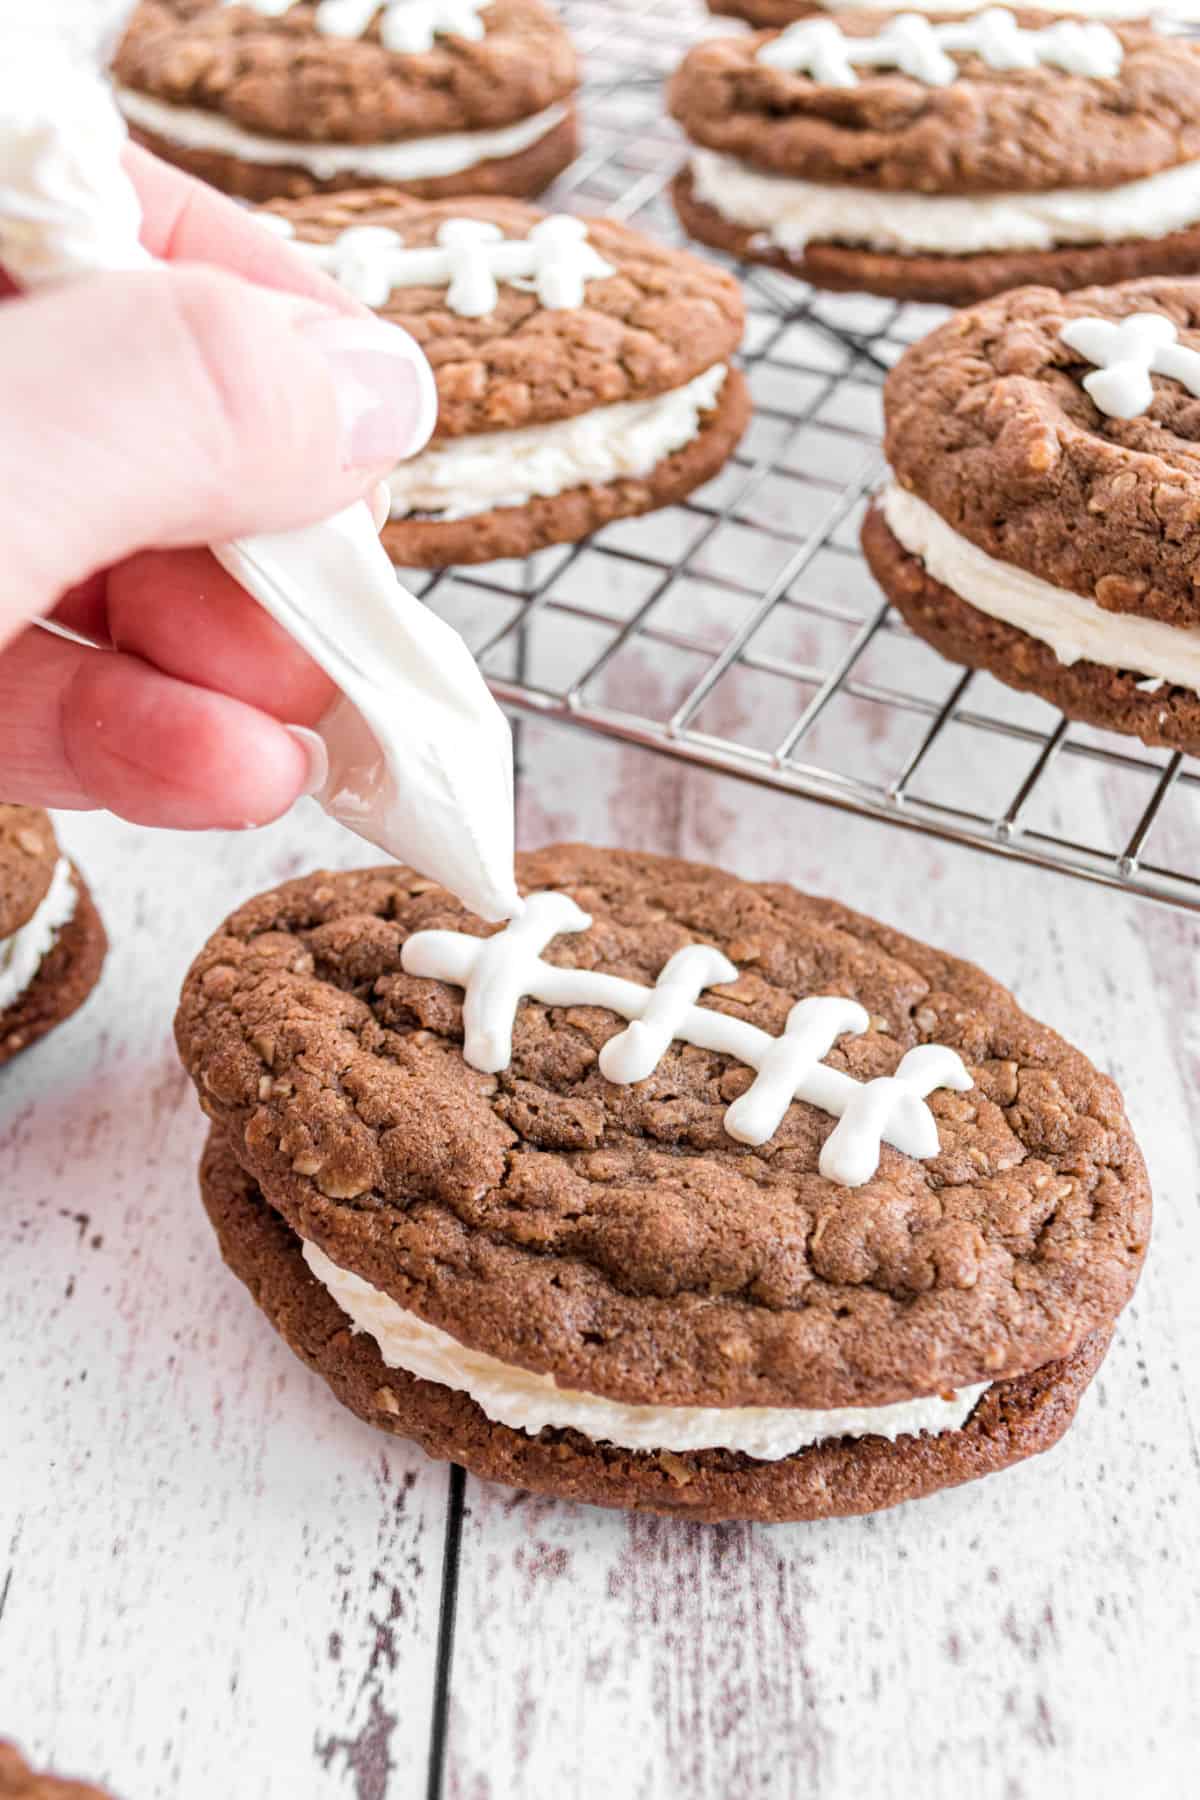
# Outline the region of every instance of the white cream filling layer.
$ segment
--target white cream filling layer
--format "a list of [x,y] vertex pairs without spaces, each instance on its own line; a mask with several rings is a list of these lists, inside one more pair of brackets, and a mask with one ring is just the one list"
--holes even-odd
[[33,915],[16,933],[0,941],[0,1011],[7,1009],[28,989],[60,931],[73,918],[78,900],[70,863],[63,857],[57,863],[47,892]]
[[1069,189],[973,196],[928,195],[807,182],[758,171],[741,160],[697,147],[690,162],[695,196],[733,224],[760,232],[765,242],[790,254],[800,254],[809,242],[831,242],[897,253],[963,255],[1019,250],[1047,250],[1061,245],[1156,239],[1200,222],[1200,161],[1189,162],[1133,182],[1106,189]]
[[333,1263],[314,1243],[304,1241],[303,1252],[307,1265],[358,1330],[373,1337],[386,1365],[467,1394],[492,1421],[534,1436],[544,1428],[576,1430],[590,1438],[633,1450],[690,1451],[720,1447],[766,1461],[779,1460],[822,1440],[879,1435],[889,1438],[960,1429],[989,1384],[889,1406],[822,1411],[759,1407],[700,1408],[627,1405],[577,1390],[559,1388],[551,1377],[532,1373],[462,1345],[450,1335],[416,1317],[362,1279]]
[[687,445],[700,433],[703,414],[716,406],[728,369],[719,363],[683,386],[653,398],[596,408],[575,417],[549,424],[478,434],[441,443],[397,467],[390,478],[393,519],[425,512],[450,521],[498,508],[521,506],[536,497],[551,497],[576,487],[647,475],[661,460]]
[[568,114],[561,103],[507,127],[374,144],[318,143],[272,137],[252,132],[208,109],[181,107],[134,90],[118,88],[117,99],[128,123],[185,149],[228,154],[251,164],[301,167],[319,180],[333,180],[343,176],[366,177],[382,182],[403,182],[452,176],[491,160],[514,156],[546,137]]
[[[1190,19],[1195,13],[1194,0],[1163,0],[1162,4],[1138,4],[1138,0],[1056,0],[1053,12],[1097,19],[1142,19],[1148,16],[1164,19]],[[910,0],[836,0],[826,9],[845,12],[868,8],[875,10],[912,10]],[[962,0],[922,0],[920,11],[927,15],[964,12]]]
[[883,515],[894,536],[909,553],[922,559],[928,574],[985,614],[1015,627],[1050,647],[1064,666],[1085,660],[1200,691],[1200,628],[1175,627],[1160,620],[1107,611],[1091,600],[1054,586],[1014,566],[996,560],[961,536],[923,501],[894,482],[880,496]]

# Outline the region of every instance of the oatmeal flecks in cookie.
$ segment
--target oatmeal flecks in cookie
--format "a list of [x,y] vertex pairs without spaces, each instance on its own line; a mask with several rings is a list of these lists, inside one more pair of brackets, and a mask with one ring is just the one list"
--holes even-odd
[[49,815],[37,808],[0,803],[0,1065],[6,1063],[72,1014],[86,999],[98,979],[106,948],[106,936],[86,885],[70,861],[60,852]]
[[717,473],[737,444],[750,414],[744,378],[728,364],[743,335],[744,308],[739,286],[728,274],[688,253],[668,248],[613,220],[547,216],[522,202],[483,199],[423,204],[378,190],[273,206],[263,221],[291,232],[298,248],[417,340],[433,365],[439,393],[439,422],[425,453],[400,465],[392,477],[392,517],[382,539],[397,565],[434,567],[524,556],[548,544],[575,540],[612,521],[673,504]]
[[390,183],[413,195],[435,199],[463,193],[537,195],[577,153],[576,58],[566,30],[541,0],[497,0],[475,7],[458,0],[421,7],[421,32],[394,6],[369,8],[350,31],[343,18],[308,0],[287,8],[254,0],[141,0],[113,65],[118,97],[135,138],[160,155],[243,200],[262,200]]
[[567,846],[518,859],[523,890],[564,892],[592,921],[544,948],[548,963],[650,987],[683,948],[704,944],[730,960],[737,978],[705,989],[698,1002],[777,1037],[806,996],[837,995],[862,1005],[866,1028],[838,1038],[823,1062],[854,1085],[893,1075],[917,1045],[942,1043],[961,1057],[971,1090],[931,1092],[937,1150],[917,1160],[883,1141],[875,1175],[850,1188],[820,1174],[822,1150],[837,1127],[826,1096],[793,1102],[765,1143],[745,1145],[729,1133],[728,1110],[756,1077],[739,1058],[672,1039],[644,1080],[610,1080],[605,1050],[627,1025],[604,1006],[519,1002],[508,1065],[486,1072],[465,1059],[463,988],[406,970],[404,945],[422,931],[485,933],[445,892],[401,869],[315,875],[250,901],[210,943],[189,973],[177,1022],[179,1048],[214,1127],[201,1184],[226,1257],[291,1344],[359,1415],[495,1478],[601,1503],[718,1517],[795,1518],[874,1509],[982,1474],[1049,1446],[1065,1429],[1137,1278],[1150,1218],[1145,1172],[1113,1084],[978,970],[828,901],[653,856]]
[[691,50],[671,84],[670,107],[694,145],[691,159],[675,183],[676,207],[690,234],[737,256],[787,270],[823,287],[960,305],[1030,281],[1070,288],[1154,273],[1185,274],[1200,270],[1200,47],[1145,23],[1116,24],[995,8],[951,18],[850,10],[793,25],[785,33],[712,40]]

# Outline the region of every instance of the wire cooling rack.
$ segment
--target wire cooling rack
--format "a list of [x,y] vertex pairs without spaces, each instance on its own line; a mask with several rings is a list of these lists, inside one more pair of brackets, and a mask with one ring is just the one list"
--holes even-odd
[[[938,309],[822,294],[766,270],[742,269],[750,317],[742,359],[757,411],[739,452],[720,476],[679,507],[611,526],[585,542],[519,561],[405,576],[409,585],[464,633],[497,697],[515,713],[555,720],[860,814],[1200,911],[1200,764],[1064,720],[1051,706],[941,660],[888,608],[867,572],[856,543],[867,496],[880,477],[881,380],[904,347],[945,315]],[[685,147],[663,108],[662,84],[692,41],[737,26],[715,22],[692,0],[568,0],[562,11],[585,58],[584,150],[551,197],[584,212],[606,211],[671,242],[683,242],[667,193]]]

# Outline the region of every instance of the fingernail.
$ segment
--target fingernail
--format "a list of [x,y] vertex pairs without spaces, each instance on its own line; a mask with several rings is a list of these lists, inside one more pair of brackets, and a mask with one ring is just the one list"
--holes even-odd
[[427,443],[437,420],[437,391],[431,367],[416,342],[403,329],[375,319],[320,319],[299,328],[327,360],[336,377],[342,428],[342,461],[347,469],[377,467],[412,456]]
[[319,793],[326,784],[329,774],[329,760],[325,743],[318,733],[307,728],[290,725],[284,727],[298,744],[306,756],[308,767],[306,782],[299,797],[307,797]]
[[387,482],[381,481],[375,485],[368,496],[368,502],[377,532],[381,532],[391,517],[392,492]]

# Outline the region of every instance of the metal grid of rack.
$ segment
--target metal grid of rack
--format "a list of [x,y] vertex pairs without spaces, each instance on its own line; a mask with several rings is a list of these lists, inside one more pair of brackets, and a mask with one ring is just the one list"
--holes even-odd
[[[757,406],[747,438],[723,474],[680,506],[607,528],[582,544],[543,552],[525,561],[407,576],[410,586],[464,632],[498,698],[514,712],[562,722],[837,807],[1200,911],[1200,764],[1066,721],[1051,706],[945,662],[913,636],[876,590],[857,551],[858,522],[883,466],[879,448],[881,383],[892,361],[943,314],[934,309],[816,293],[788,278],[752,268],[742,271],[750,318],[742,359]],[[721,26],[686,0],[650,7],[641,0],[568,0],[563,12],[585,57],[585,148],[552,197],[583,212],[606,211],[672,242],[683,241],[667,193],[685,148],[663,108],[662,83],[692,40]]]

